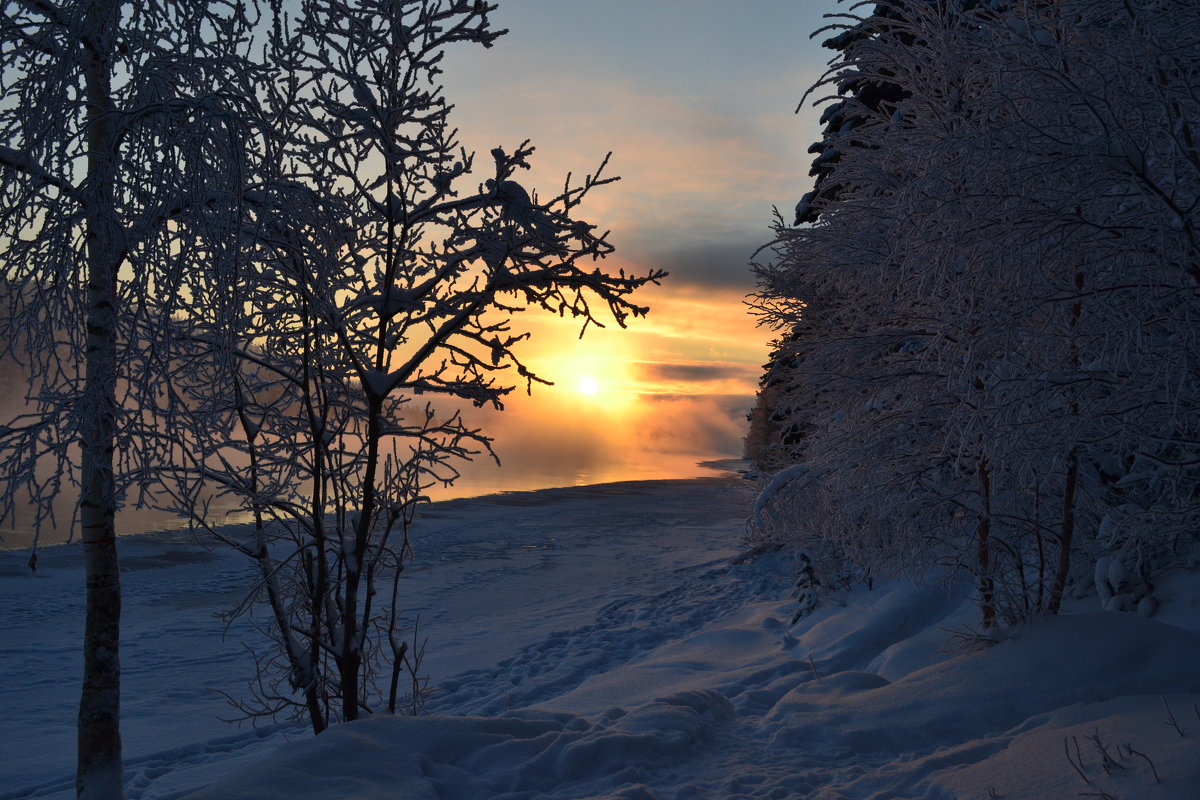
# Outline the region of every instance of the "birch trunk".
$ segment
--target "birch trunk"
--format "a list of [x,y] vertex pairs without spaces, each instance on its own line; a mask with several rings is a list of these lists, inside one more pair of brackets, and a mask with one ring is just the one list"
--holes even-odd
[[114,186],[118,153],[111,87],[112,63],[112,35],[120,13],[118,1],[98,0],[87,8],[81,51],[87,106],[87,176],[83,188],[86,233],[87,285],[85,384],[81,407],[81,439],[82,463],[80,517],[86,579],[86,612],[83,654],[83,683],[79,708],[76,795],[87,800],[123,798],[123,771],[120,729],[120,661],[119,657],[121,590],[115,526],[114,444],[116,432],[117,273],[122,258],[121,225],[116,218]]

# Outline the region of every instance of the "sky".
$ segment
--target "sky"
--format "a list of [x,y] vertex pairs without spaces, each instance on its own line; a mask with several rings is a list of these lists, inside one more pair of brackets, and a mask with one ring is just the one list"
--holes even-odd
[[[617,249],[605,266],[641,274],[656,268],[670,272],[663,284],[632,298],[652,311],[622,331],[614,323],[580,337],[577,323],[530,311],[515,326],[534,334],[518,353],[525,363],[555,385],[512,394],[503,412],[472,411],[470,420],[493,438],[502,469],[483,457],[465,466],[457,484],[429,492],[435,498],[633,479],[689,477],[704,474],[699,461],[737,456],[772,332],[757,327],[745,303],[755,284],[747,262],[770,238],[773,206],[787,215],[810,185],[808,147],[820,134],[812,104],[795,113],[804,91],[821,75],[831,54],[809,37],[839,5],[832,0],[500,0],[492,26],[510,31],[490,48],[464,44],[447,52],[442,77],[462,144],[485,164],[496,145],[510,151],[527,138],[537,149],[521,181],[529,188],[557,194],[567,173],[590,174],[611,151],[607,173],[622,180],[596,190],[580,210],[586,220],[608,230]],[[171,516],[125,509],[119,527],[130,533],[179,524]],[[5,547],[26,544],[16,531],[8,531]],[[70,519],[66,499],[60,518]]]
[[510,151],[527,138],[537,149],[521,182],[544,193],[560,190],[565,174],[590,174],[611,151],[607,174],[621,176],[620,182],[598,189],[581,209],[585,219],[607,230],[617,250],[606,266],[641,273],[658,267],[671,273],[661,286],[645,290],[636,301],[651,308],[648,318],[589,332],[580,341],[576,324],[527,315],[520,323],[534,334],[523,356],[556,386],[535,388],[533,397],[514,397],[503,413],[481,418],[485,431],[494,437],[505,470],[468,469],[456,493],[474,493],[481,488],[523,488],[549,479],[553,485],[696,474],[697,459],[739,455],[746,419],[772,333],[757,326],[744,301],[755,285],[747,264],[755,250],[770,241],[774,206],[787,216],[809,186],[807,148],[820,134],[812,104],[796,114],[802,94],[822,73],[831,54],[809,37],[839,5],[833,0],[755,0],[736,4],[721,0],[500,0],[493,27],[510,31],[490,48],[463,46],[446,54],[443,81],[464,146],[484,156],[497,144]]

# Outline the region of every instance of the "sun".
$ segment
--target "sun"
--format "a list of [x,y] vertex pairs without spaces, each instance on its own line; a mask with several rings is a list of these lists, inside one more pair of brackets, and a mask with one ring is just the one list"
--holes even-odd
[[599,390],[599,386],[595,378],[589,375],[584,375],[579,378],[577,386],[577,390],[580,394],[588,396],[593,396],[597,394]]

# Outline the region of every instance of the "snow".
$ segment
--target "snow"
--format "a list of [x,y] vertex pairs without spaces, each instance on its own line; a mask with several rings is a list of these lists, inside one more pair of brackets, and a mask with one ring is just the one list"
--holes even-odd
[[752,516],[760,516],[782,489],[794,481],[807,475],[810,470],[809,465],[802,463],[798,463],[787,467],[775,473],[768,484],[760,491],[753,505]]
[[[426,667],[438,689],[424,718],[375,716],[312,737],[295,725],[233,726],[216,719],[230,711],[216,690],[239,695],[253,665],[241,643],[256,641],[246,621],[226,626],[213,615],[238,603],[254,572],[230,552],[203,550],[178,531],[125,538],[124,723],[129,798],[257,798],[733,798],[1047,798],[1106,792],[1114,798],[1195,798],[1200,763],[1200,573],[1179,569],[1158,582],[1155,616],[1102,612],[1099,598],[1082,601],[1066,615],[1013,630],[986,647],[968,634],[977,619],[967,587],[949,581],[862,586],[834,593],[793,626],[793,560],[787,551],[742,558],[741,534],[755,497],[753,485],[730,475],[692,480],[637,482],[497,495],[433,504],[413,528],[418,557],[406,575],[410,608],[430,638]],[[64,546],[43,549],[37,575],[29,576],[22,552],[0,552],[0,677],[7,713],[0,721],[0,798],[71,797],[81,586],[78,549]],[[1101,746],[1113,761],[1105,774]]]

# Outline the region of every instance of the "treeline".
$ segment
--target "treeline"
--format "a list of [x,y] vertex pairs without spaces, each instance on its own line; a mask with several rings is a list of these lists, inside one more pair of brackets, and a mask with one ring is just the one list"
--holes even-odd
[[799,204],[794,226],[779,218],[770,262],[758,264],[757,310],[782,334],[767,370],[752,455],[776,472],[750,525],[754,538],[803,543],[830,579],[837,576],[927,575],[938,567],[972,577],[985,628],[1008,625],[1059,610],[1064,598],[1096,589],[1109,608],[1154,613],[1153,585],[1161,570],[1190,561],[1200,527],[1200,251],[1197,244],[1200,192],[1200,5],[1179,0],[1076,0],[985,2],[879,2],[868,16],[843,15],[827,45],[840,53],[811,93],[833,88],[823,114],[824,140],[814,145],[816,186]]

